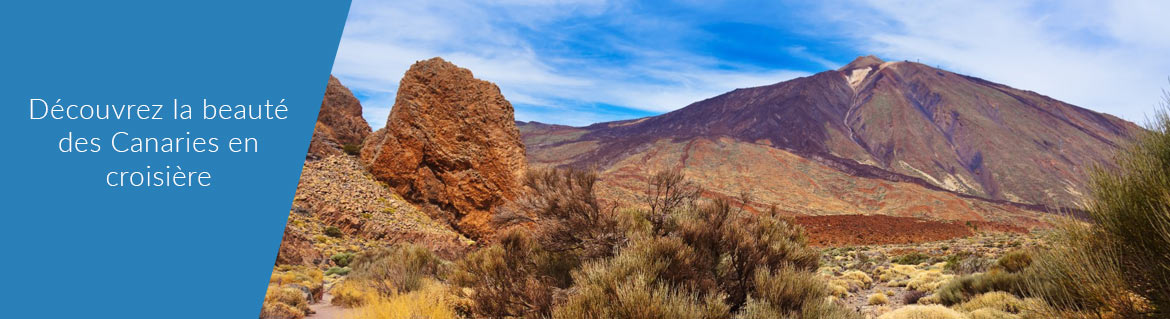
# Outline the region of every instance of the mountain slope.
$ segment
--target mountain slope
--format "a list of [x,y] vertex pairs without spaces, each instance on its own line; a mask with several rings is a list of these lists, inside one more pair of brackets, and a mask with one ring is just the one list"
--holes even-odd
[[[681,168],[715,185],[739,175],[741,186],[720,187],[723,195],[735,194],[740,189],[753,188],[765,204],[782,204],[791,210],[812,213],[881,212],[849,199],[861,192],[854,183],[865,181],[915,185],[915,192],[950,197],[966,202],[985,200],[1008,211],[1010,206],[1076,207],[1085,188],[1088,167],[1108,163],[1111,155],[1142,128],[1128,122],[1058,101],[1045,96],[911,62],[885,62],[870,56],[862,57],[839,69],[762,87],[738,89],[659,116],[627,121],[601,123],[579,128],[522,122],[521,127],[531,164],[597,167],[613,174],[634,160],[644,162],[638,169],[647,170],[648,162],[663,161],[663,165]],[[798,182],[762,173],[805,159],[831,170],[807,176],[816,186],[792,188]],[[839,194],[797,200],[782,192],[814,190],[818,187],[841,188]],[[911,202],[934,202],[911,197],[897,200],[897,206],[912,206]],[[809,208],[838,200],[846,203],[832,208],[814,209]],[[664,145],[687,145],[678,151],[664,153]],[[719,145],[700,152],[690,148],[696,145]],[[792,154],[769,159],[765,154]],[[622,184],[620,176],[611,176],[610,180]],[[679,155],[671,163],[665,154]],[[888,205],[895,200],[875,199]]]

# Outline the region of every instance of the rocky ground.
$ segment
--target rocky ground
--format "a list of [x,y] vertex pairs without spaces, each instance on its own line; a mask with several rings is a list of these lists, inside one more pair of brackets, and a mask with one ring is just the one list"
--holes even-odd
[[[1017,232],[979,231],[969,236],[959,237],[938,241],[876,245],[843,245],[825,248],[822,257],[822,266],[818,271],[828,282],[835,298],[869,318],[875,318],[894,310],[911,305],[928,305],[938,303],[937,294],[939,288],[958,276],[974,273],[988,271],[999,258],[1010,252],[1032,248],[1042,243],[1041,232]],[[818,235],[813,233],[809,235],[814,238]],[[873,297],[881,294],[885,297]]]
[[981,229],[1015,233],[1027,233],[1028,229],[1003,223],[987,222],[967,222],[927,220],[915,218],[878,215],[832,215],[828,216],[800,216],[795,219],[808,232],[810,245],[835,247],[853,245],[909,244],[944,240],[972,236]]
[[[434,220],[372,178],[353,157],[346,155],[336,155],[319,161],[309,162],[304,166],[287,227],[285,241],[280,251],[284,261],[296,261],[295,255],[313,256],[317,258],[299,258],[303,264],[329,264],[328,257],[340,253],[361,251],[370,247],[390,245],[401,242],[409,242],[429,247],[443,255],[455,256],[474,243],[455,231],[447,224]],[[310,245],[297,245],[292,237],[307,241]],[[335,227],[338,232],[330,232],[330,227]],[[293,247],[300,247],[302,251],[294,251]]]

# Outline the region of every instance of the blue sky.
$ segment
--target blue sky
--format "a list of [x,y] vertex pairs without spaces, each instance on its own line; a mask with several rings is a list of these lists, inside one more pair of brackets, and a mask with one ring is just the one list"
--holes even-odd
[[1170,75],[1170,18],[1170,2],[1028,1],[987,1],[973,4],[961,1],[910,2],[857,0],[822,4],[770,1],[686,1],[664,2],[579,0],[553,1],[398,1],[354,0],[332,72],[362,100],[365,116],[373,128],[383,127],[403,72],[416,61],[438,56],[470,70],[479,78],[496,83],[515,108],[517,120],[576,125],[641,117],[664,113],[736,88],[766,85],[839,67],[857,56],[872,54],[887,60],[912,60],[1028,90],[1140,123],[1154,111]]

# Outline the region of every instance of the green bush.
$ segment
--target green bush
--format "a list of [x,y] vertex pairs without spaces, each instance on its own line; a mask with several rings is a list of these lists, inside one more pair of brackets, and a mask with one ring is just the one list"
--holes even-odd
[[350,268],[346,267],[331,267],[325,271],[324,275],[328,276],[329,275],[335,274],[340,276],[344,276],[348,274],[351,270]]
[[552,314],[554,289],[568,287],[567,273],[576,266],[576,259],[566,255],[548,252],[525,232],[515,230],[502,234],[497,243],[469,254],[457,263],[452,275],[453,282],[460,287],[470,288],[475,293],[469,296],[473,303],[470,310],[476,317],[499,318],[507,317],[524,318],[547,318]]
[[965,302],[978,295],[995,291],[999,291],[1011,293],[1017,295],[1022,295],[1024,278],[1020,274],[995,270],[985,273],[970,275],[965,275],[951,280],[938,289],[936,293],[940,302],[948,306]]
[[441,279],[445,276],[446,264],[429,249],[411,244],[389,247],[377,248],[363,252],[354,257],[349,264],[351,270],[349,277],[354,280],[365,282],[375,288],[384,295],[389,295],[417,290],[421,285],[424,278],[431,277]]
[[930,260],[930,256],[927,255],[920,252],[914,252],[908,254],[902,255],[891,259],[891,262],[899,264],[910,265],[917,265]]
[[329,260],[332,260],[336,266],[341,267],[347,267],[355,255],[354,253],[347,252],[343,253],[338,253],[331,256]]
[[[744,318],[760,318],[778,314],[797,317],[842,318],[850,316],[839,304],[825,303],[828,287],[814,272],[819,265],[820,252],[808,247],[802,230],[789,219],[783,218],[774,210],[756,215],[731,207],[727,201],[717,201],[665,216],[671,226],[668,231],[637,239],[613,258],[590,263],[573,275],[577,292],[553,313],[557,318],[639,318],[644,317],[725,318],[733,313]],[[657,302],[655,308],[645,304],[629,304],[632,298],[644,302]]]
[[636,242],[611,259],[588,264],[573,276],[579,290],[553,312],[553,318],[728,318],[730,309],[722,302],[722,295],[700,293],[714,289],[681,289],[702,276],[693,266],[697,257],[679,238],[657,237]]
[[1032,264],[1032,258],[1030,254],[1021,250],[1017,250],[1008,253],[1001,257],[996,263],[995,267],[1010,273],[1019,273]]
[[337,227],[333,226],[328,226],[323,230],[324,234],[330,237],[339,238],[343,236],[343,232]]
[[1137,141],[1119,152],[1115,165],[1100,166],[1094,171],[1086,208],[1090,226],[1070,221],[1065,223],[1053,242],[1053,248],[1039,254],[1033,261],[1029,290],[1057,309],[1090,313],[1111,312],[1123,317],[1170,317],[1170,116],[1166,113],[1170,106],[1170,93],[1164,93],[1164,102],[1146,131],[1140,132]]
[[984,272],[991,266],[991,262],[987,259],[965,251],[947,257],[944,270],[961,275]]
[[820,252],[809,247],[802,228],[791,219],[780,216],[775,209],[759,214],[749,214],[740,209],[732,208],[727,201],[718,200],[681,214],[678,218],[678,230],[670,235],[682,238],[686,244],[694,250],[700,259],[695,267],[714,275],[711,279],[719,291],[727,295],[727,302],[733,311],[742,307],[750,293],[754,290],[756,271],[761,267],[788,267],[801,272],[813,273],[819,266]]
[[342,146],[343,151],[347,154],[352,156],[356,156],[360,155],[361,148],[361,144],[346,144]]
[[849,311],[842,306],[828,300],[829,292],[828,288],[823,280],[810,272],[796,270],[787,266],[776,271],[761,268],[756,271],[754,280],[756,284],[747,302],[737,315],[737,318],[856,318],[860,315]]

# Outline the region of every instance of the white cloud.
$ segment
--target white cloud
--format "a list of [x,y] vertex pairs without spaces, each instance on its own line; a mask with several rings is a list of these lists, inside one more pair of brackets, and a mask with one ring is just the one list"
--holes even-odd
[[[366,116],[375,128],[383,125],[401,76],[414,61],[440,56],[472,71],[477,77],[494,82],[517,107],[517,119],[570,124],[612,120],[630,115],[596,105],[617,105],[644,112],[666,112],[736,88],[765,85],[809,74],[802,71],[768,69],[714,58],[681,45],[696,36],[712,36],[697,30],[695,21],[643,14],[636,4],[595,0],[563,1],[508,0],[502,1],[396,1],[354,0],[333,71],[351,89],[362,93]],[[949,1],[921,2],[858,0],[851,3],[836,3],[795,13],[790,17],[768,17],[772,20],[802,21],[808,27],[798,30],[829,43],[851,50],[892,60],[913,60],[1047,95],[1074,104],[1139,122],[1153,110],[1170,71],[1170,19],[1162,18],[1170,9],[1170,2],[1065,2],[1053,3],[1008,1],[970,2]],[[799,45],[773,44],[791,56],[831,69],[847,61],[832,61]],[[619,58],[593,56],[592,46],[602,47]],[[548,48],[546,40],[565,47]],[[751,21],[769,21],[760,17],[744,17]],[[589,39],[579,39],[583,27]],[[762,8],[741,13],[771,11]]]
[[[771,84],[807,74],[803,72],[754,69],[731,70],[716,67],[718,61],[684,52],[659,50],[617,41],[607,44],[641,60],[627,65],[608,64],[603,61],[557,56],[542,56],[534,52],[529,42],[518,35],[518,28],[541,28],[543,24],[566,16],[592,16],[626,10],[619,4],[611,4],[601,1],[503,1],[486,8],[475,3],[458,1],[389,3],[355,0],[341,41],[333,72],[349,88],[371,96],[363,101],[366,117],[375,129],[383,126],[401,76],[413,62],[437,56],[469,69],[479,78],[496,83],[507,98],[515,104],[538,106],[546,110],[517,110],[517,119],[583,124],[581,119],[603,121],[619,119],[600,110],[591,114],[579,105],[606,104],[653,112],[666,112],[736,88]],[[673,23],[630,18],[630,23],[663,27]],[[558,118],[546,109],[561,109],[566,118]]]
[[1069,103],[1112,114],[1140,123],[1152,112],[1170,73],[1170,19],[1165,19],[1165,13],[1170,12],[1170,2],[1120,1],[1106,4],[1070,2],[1052,3],[1062,7],[1049,7],[1045,4],[1015,1],[939,1],[929,2],[866,1],[836,17],[835,21],[849,21],[843,25],[860,39],[860,49],[873,52],[888,59],[920,60],[924,63],[1041,93]]

